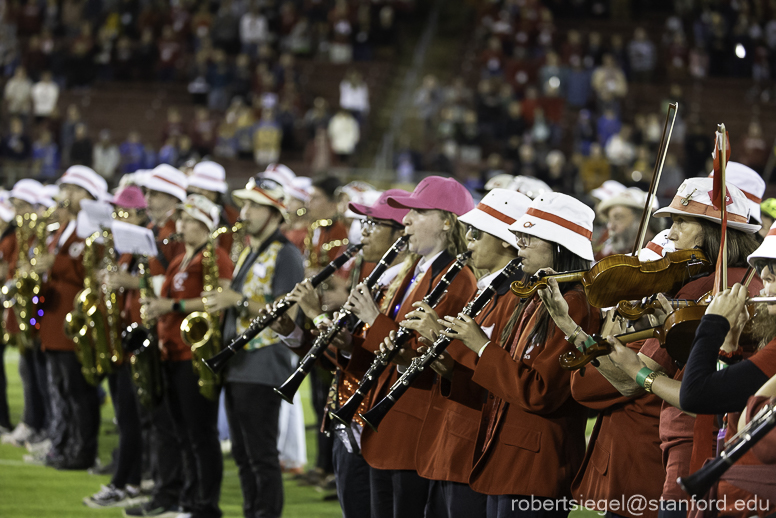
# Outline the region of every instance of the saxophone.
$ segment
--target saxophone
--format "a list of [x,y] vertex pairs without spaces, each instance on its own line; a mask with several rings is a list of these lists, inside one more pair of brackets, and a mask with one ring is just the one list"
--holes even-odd
[[233,235],[233,240],[230,252],[230,259],[234,265],[236,264],[245,247],[246,230],[245,225],[242,221],[237,221],[229,230]]
[[[120,329],[121,321],[121,309],[118,302],[118,293],[109,289],[106,284],[102,284],[101,289],[106,312],[105,313],[109,343],[112,351],[111,362],[115,364],[120,364],[123,360],[123,348],[121,344],[121,333]],[[104,249],[103,267],[110,273],[118,272],[118,267],[116,261],[116,256],[112,231],[109,229],[103,229],[102,233],[103,237]]]
[[[127,352],[131,353],[130,364],[131,375],[139,401],[145,408],[152,409],[161,401],[162,393],[161,363],[160,352],[157,345],[155,329],[157,323],[146,316],[145,307],[141,307],[141,323],[132,323],[122,334],[122,346]],[[148,256],[143,256],[138,260],[139,280],[139,294],[141,299],[149,299],[155,296],[151,283]]]
[[[199,375],[200,394],[211,400],[217,399],[220,386],[220,377],[205,366],[203,361],[208,360],[219,352],[222,346],[220,322],[221,313],[201,311],[191,313],[185,317],[181,325],[181,336],[183,341],[191,347],[194,371]],[[203,276],[203,291],[207,292],[216,291],[221,291],[219,284],[219,273],[216,258],[216,251],[215,242],[219,235],[227,231],[228,227],[223,227],[216,230],[211,236],[203,252],[202,264]]]
[[36,273],[18,266],[30,263],[30,242],[34,227],[30,218],[31,214],[16,215],[16,225],[15,234],[18,247],[17,265],[13,280],[2,288],[3,302],[3,307],[13,311],[19,328],[19,333],[12,336],[5,330],[5,322],[3,322],[3,334],[5,343],[15,340],[21,351],[32,346],[32,333],[33,327],[29,325],[29,319],[34,313],[33,290],[36,285]]

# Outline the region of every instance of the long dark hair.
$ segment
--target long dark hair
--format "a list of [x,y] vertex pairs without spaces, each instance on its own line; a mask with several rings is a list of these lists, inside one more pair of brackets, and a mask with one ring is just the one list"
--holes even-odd
[[[753,253],[759,246],[754,234],[749,234],[739,230],[727,227],[727,251],[728,267],[736,267],[745,268],[748,266],[747,257]],[[700,247],[714,265],[717,260],[721,244],[721,228],[720,224],[701,218],[697,218],[702,230],[703,236],[703,243]]]
[[[580,257],[558,243],[553,243],[552,267],[557,273],[582,270],[590,270],[591,262]],[[546,340],[551,317],[543,304],[538,311],[536,323],[529,336],[529,342],[542,343]],[[506,344],[512,334],[514,327],[519,320],[530,299],[526,299],[517,303],[510,319],[503,331],[501,337],[502,344]],[[560,283],[559,287],[563,295],[575,287],[578,283]]]

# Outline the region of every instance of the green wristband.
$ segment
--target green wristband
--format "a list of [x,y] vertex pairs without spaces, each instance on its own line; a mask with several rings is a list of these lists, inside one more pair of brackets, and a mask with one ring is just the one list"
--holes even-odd
[[186,308],[186,304],[184,299],[182,299],[179,301],[180,307],[180,311],[183,313],[187,312],[186,311],[185,306]]
[[331,320],[331,317],[327,314],[329,313],[322,313],[313,319],[313,322],[316,327],[322,322],[327,319]]
[[636,378],[636,382],[640,387],[644,388],[644,384],[647,377],[654,372],[650,368],[644,367],[638,371]]
[[588,336],[581,346],[578,346],[577,349],[582,352],[596,343],[595,339],[591,336],[588,335]]

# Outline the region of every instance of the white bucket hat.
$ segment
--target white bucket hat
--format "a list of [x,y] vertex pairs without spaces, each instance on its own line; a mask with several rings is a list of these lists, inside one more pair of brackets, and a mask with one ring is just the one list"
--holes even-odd
[[568,195],[549,191],[533,200],[526,213],[509,227],[509,231],[524,233],[562,245],[577,256],[590,261],[594,260],[592,245],[593,224],[595,216],[594,211],[582,202]]
[[225,180],[226,174],[224,167],[217,163],[210,161],[203,161],[196,164],[193,169],[192,173],[188,178],[188,183],[187,187],[196,187],[211,192],[226,193],[229,188]]
[[[720,211],[712,205],[711,198],[713,186],[713,178],[690,178],[683,182],[669,206],[661,208],[654,213],[654,217],[669,217],[673,214],[681,214],[720,223]],[[750,207],[747,199],[740,189],[732,185],[726,185],[727,197],[727,218],[729,227],[748,233],[756,233],[762,225],[748,223],[750,212]]]
[[511,189],[510,185],[511,185],[515,178],[516,177],[510,174],[502,173],[494,176],[487,181],[482,190],[484,192],[488,192],[492,190],[497,188],[502,189]]
[[601,201],[603,201],[618,194],[626,189],[624,185],[614,180],[606,180],[600,187],[593,189],[589,194]]
[[[726,166],[726,183],[731,184],[740,189],[747,198],[750,209],[750,216],[759,223],[762,223],[760,205],[766,189],[766,185],[764,179],[755,171],[747,166],[737,162],[728,162]],[[713,170],[709,175],[710,179],[714,177]]]
[[517,248],[516,236],[510,230],[510,225],[516,221],[525,214],[531,204],[531,199],[526,195],[502,188],[496,188],[489,191],[475,208],[461,216],[458,220],[496,237]]
[[143,179],[140,186],[155,191],[166,193],[178,198],[182,202],[186,200],[187,177],[183,172],[167,164],[161,164],[152,170],[150,175]]
[[[613,196],[601,202],[597,208],[598,216],[605,216],[608,210],[615,206],[624,206],[643,211],[647,201],[648,193],[638,188],[628,188]],[[657,209],[657,199],[654,197],[653,202],[652,210]]]
[[68,168],[58,182],[59,185],[66,184],[76,185],[84,189],[96,200],[101,200],[105,199],[108,193],[108,188],[106,180],[92,169],[86,166],[80,165],[75,165]]
[[676,251],[673,241],[669,240],[668,237],[671,229],[666,229],[659,233],[639,251],[638,256],[639,260],[643,262],[650,262],[662,259],[667,253]]
[[272,179],[279,183],[285,187],[296,177],[296,174],[288,167],[282,164],[273,163],[268,165],[264,172],[258,174],[262,177]]
[[770,228],[769,231],[761,244],[752,254],[748,256],[747,260],[750,266],[754,266],[754,262],[759,259],[776,260],[776,221]]
[[179,209],[206,225],[210,232],[215,231],[218,226],[220,219],[220,208],[215,204],[204,196],[199,194],[191,194],[186,198],[184,202],[178,205]]
[[232,197],[237,205],[242,206],[245,200],[250,200],[258,204],[276,208],[285,218],[287,215],[287,208],[285,204],[285,194],[283,185],[273,179],[267,178],[260,174],[258,178],[251,178],[244,189],[233,190]]
[[552,192],[552,188],[543,181],[533,177],[520,175],[513,178],[512,182],[507,188],[525,195],[532,200],[544,193],[548,192]]
[[13,208],[7,203],[3,202],[4,203],[0,203],[0,220],[4,221],[4,222],[8,223],[14,220],[15,216],[15,212]]
[[30,204],[35,205],[40,203],[40,198],[44,191],[43,185],[38,181],[31,179],[21,179],[15,183],[9,195],[9,199],[14,198],[21,200]]
[[312,181],[311,177],[300,176],[293,178],[290,183],[284,186],[287,197],[294,198],[305,203],[309,202],[312,192]]

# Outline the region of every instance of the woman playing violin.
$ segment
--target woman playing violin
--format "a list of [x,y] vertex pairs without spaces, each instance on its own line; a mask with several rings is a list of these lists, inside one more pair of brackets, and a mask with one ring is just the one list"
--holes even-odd
[[[687,510],[678,504],[688,496],[676,484],[677,477],[688,475],[693,450],[694,418],[681,410],[679,392],[684,370],[682,365],[678,365],[656,339],[646,340],[638,354],[612,337],[613,352],[607,357],[599,357],[600,365],[596,368],[624,396],[632,398],[651,392],[663,400],[660,416],[660,435],[664,466],[666,473],[661,502],[660,516],[684,516]],[[717,258],[720,245],[720,211],[713,206],[710,197],[714,181],[709,178],[691,178],[683,183],[669,206],[658,210],[654,216],[671,217],[673,222],[668,236],[678,250],[701,248],[712,262]],[[740,281],[745,274],[746,258],[756,249],[757,244],[753,237],[759,226],[749,223],[749,210],[746,197],[739,189],[728,185],[728,221],[727,240],[729,275],[733,282]],[[543,297],[562,331],[569,332],[574,329],[566,316],[555,286],[552,282]],[[714,276],[708,275],[689,282],[675,296],[681,299],[698,299],[711,290],[714,282]],[[625,322],[616,317],[611,326],[607,327],[606,334],[616,334],[625,331]],[[666,311],[658,319],[664,318],[671,310],[667,298],[658,295]],[[762,286],[757,282],[752,282],[749,293],[756,293]],[[622,436],[622,440],[631,441],[629,437]]]
[[[480,357],[468,377],[489,392],[482,412],[473,468],[468,482],[474,490],[488,494],[487,518],[511,517],[517,506],[531,516],[566,516],[570,510],[560,499],[571,496],[571,482],[581,463],[584,452],[585,409],[573,400],[570,393],[570,373],[560,368],[558,356],[572,349],[550,317],[537,295],[518,304],[503,334],[490,338],[472,321],[444,321],[449,336],[459,339]],[[562,271],[588,269],[593,256],[591,240],[594,212],[577,200],[561,193],[547,193],[534,200],[525,214],[509,227],[516,235],[524,274],[531,275],[546,267]],[[588,304],[579,284],[564,284],[563,295],[572,316],[584,330],[591,333],[597,330],[600,318],[598,310]],[[457,384],[465,383],[465,367],[456,363],[450,390],[458,390]],[[529,505],[542,501],[543,511]]]

